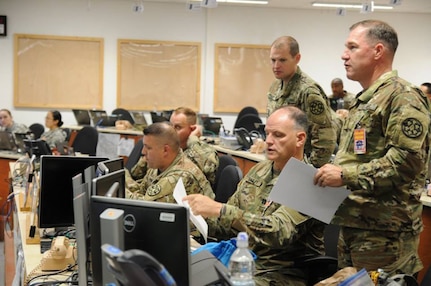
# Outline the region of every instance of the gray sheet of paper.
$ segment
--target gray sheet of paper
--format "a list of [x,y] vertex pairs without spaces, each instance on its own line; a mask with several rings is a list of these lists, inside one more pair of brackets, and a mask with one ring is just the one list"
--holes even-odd
[[280,174],[276,184],[275,184],[268,198],[273,201],[313,217],[321,221],[329,224],[339,206],[350,192],[344,187],[320,187],[313,184],[313,177],[317,171],[314,167],[292,157],[285,166]]

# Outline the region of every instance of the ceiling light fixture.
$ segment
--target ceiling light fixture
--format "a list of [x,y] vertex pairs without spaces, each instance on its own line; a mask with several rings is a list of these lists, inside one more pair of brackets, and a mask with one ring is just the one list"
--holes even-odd
[[[363,4],[352,4],[332,3],[325,3],[315,2],[311,5],[315,7],[335,8],[357,9],[361,9],[363,8]],[[377,9],[384,10],[390,10],[394,8],[391,6],[378,5],[374,5],[373,7],[375,11]]]
[[268,1],[266,0],[217,0],[218,3],[228,3],[245,4],[255,4],[264,5],[268,4]]

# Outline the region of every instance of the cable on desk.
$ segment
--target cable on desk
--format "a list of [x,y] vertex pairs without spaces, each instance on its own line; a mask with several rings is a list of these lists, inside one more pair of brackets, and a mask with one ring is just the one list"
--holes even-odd
[[46,277],[59,274],[73,270],[73,268],[78,264],[71,265],[61,270],[53,272],[45,273],[41,273],[41,270],[43,261],[41,261],[41,263],[30,272],[25,279],[24,284],[29,286],[32,285],[31,282],[42,277]]

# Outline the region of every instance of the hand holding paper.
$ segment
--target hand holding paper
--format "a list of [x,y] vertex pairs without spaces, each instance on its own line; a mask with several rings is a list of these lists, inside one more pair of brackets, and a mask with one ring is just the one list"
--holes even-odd
[[204,219],[201,215],[195,216],[197,215],[194,215],[190,208],[187,201],[182,201],[183,198],[187,196],[182,179],[180,178],[177,183],[174,190],[173,195],[174,199],[176,200],[177,204],[187,207],[189,209],[190,219],[194,225],[195,225],[199,232],[203,235],[205,242],[207,242],[208,232],[208,225]]

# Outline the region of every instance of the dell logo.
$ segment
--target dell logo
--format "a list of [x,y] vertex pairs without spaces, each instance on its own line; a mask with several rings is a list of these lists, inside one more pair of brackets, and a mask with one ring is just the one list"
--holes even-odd
[[134,231],[136,225],[136,221],[135,217],[131,214],[127,214],[124,218],[123,223],[123,227],[125,232],[129,232],[129,233]]

